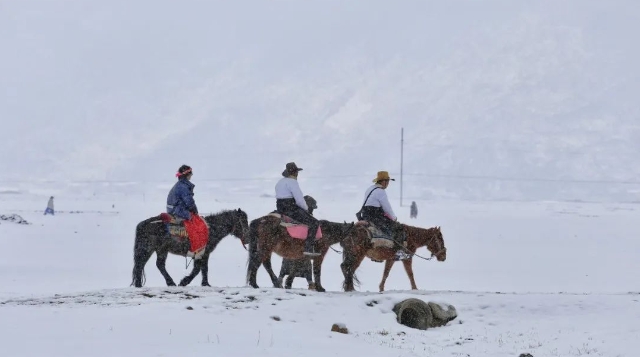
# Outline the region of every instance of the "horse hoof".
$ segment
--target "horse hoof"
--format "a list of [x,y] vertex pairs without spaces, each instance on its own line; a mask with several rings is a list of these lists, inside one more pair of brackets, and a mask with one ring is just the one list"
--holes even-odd
[[286,289],[290,289],[293,287],[290,285],[285,285],[284,289],[285,288]]
[[316,289],[317,292],[326,292],[326,291],[323,287],[317,286]]
[[176,286],[175,282],[169,282],[168,281],[167,286]]
[[260,287],[256,284],[250,284],[250,287],[258,289],[256,288],[258,288]]
[[204,287],[210,287],[212,286],[208,283],[202,283],[201,285]]

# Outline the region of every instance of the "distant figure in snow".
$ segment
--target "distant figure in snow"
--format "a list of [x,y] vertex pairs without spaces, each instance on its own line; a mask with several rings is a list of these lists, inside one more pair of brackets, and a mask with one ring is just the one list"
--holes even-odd
[[414,201],[413,200],[410,209],[410,218],[415,219],[413,218],[417,218],[418,211],[416,202]]
[[52,196],[48,199],[47,207],[44,212],[44,215],[51,214],[51,215],[55,215],[54,208],[54,201],[53,203],[54,197]]

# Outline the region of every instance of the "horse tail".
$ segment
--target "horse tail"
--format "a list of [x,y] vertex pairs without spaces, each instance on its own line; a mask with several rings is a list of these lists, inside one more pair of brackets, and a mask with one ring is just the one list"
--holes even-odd
[[256,270],[256,265],[259,265],[258,239],[258,226],[260,222],[260,219],[255,219],[249,224],[248,241],[248,252],[247,269],[246,282],[249,283],[253,271]]
[[144,270],[144,266],[149,257],[146,245],[147,237],[145,233],[145,229],[149,223],[160,219],[159,215],[157,217],[152,217],[141,222],[136,226],[136,230],[134,246],[134,265],[132,273],[132,281],[130,286],[133,286],[137,280],[141,281],[141,284],[144,285],[146,281],[146,276]]

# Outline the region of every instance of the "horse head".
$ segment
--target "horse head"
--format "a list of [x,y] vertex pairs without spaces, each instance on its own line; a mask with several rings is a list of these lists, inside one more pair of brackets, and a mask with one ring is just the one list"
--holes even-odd
[[436,258],[439,261],[445,261],[446,257],[447,249],[446,249],[443,237],[440,226],[437,226],[431,229],[435,230],[434,231],[432,240],[433,251],[430,246],[428,248]]
[[248,235],[249,229],[248,217],[246,213],[239,208],[236,210],[231,211],[233,216],[233,225],[231,233],[232,234],[237,237],[241,240],[244,245],[245,241],[245,237]]

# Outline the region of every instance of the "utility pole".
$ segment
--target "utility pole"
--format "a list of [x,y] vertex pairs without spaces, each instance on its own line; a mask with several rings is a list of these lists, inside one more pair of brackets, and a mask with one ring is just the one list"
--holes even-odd
[[400,172],[400,207],[402,207],[403,191],[403,149],[404,143],[403,134],[404,130],[405,129],[401,128],[401,153]]

